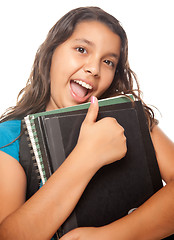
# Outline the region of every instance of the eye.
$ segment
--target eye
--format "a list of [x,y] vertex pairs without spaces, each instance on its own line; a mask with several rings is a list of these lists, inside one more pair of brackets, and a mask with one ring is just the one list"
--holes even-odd
[[105,63],[109,66],[114,67],[115,65],[112,61],[108,60],[104,60]]
[[76,50],[81,53],[84,54],[88,53],[87,52],[87,50],[85,48],[81,47],[77,47]]

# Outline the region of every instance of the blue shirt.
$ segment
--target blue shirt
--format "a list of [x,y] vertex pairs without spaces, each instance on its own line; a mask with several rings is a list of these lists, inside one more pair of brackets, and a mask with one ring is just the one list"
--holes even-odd
[[[18,139],[15,141],[14,140],[18,137],[19,137],[21,130],[21,120],[12,120],[8,121],[5,122],[1,123],[0,124],[0,151],[2,151],[8,154],[19,161],[19,139]],[[14,141],[13,143],[10,142]],[[7,146],[5,145],[10,144]]]

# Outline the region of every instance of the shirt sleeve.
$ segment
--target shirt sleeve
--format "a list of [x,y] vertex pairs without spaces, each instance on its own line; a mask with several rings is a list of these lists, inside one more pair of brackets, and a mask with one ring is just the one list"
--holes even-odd
[[19,161],[19,137],[16,141],[15,139],[20,136],[20,122],[16,120],[12,121],[6,122],[0,124],[0,150],[8,154],[14,158]]

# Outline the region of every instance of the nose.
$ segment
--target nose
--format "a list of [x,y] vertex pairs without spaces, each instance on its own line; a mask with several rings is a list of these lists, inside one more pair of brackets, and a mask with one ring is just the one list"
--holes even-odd
[[93,75],[95,77],[99,77],[100,75],[100,63],[97,59],[93,58],[91,58],[85,63],[84,67],[84,71],[89,74]]

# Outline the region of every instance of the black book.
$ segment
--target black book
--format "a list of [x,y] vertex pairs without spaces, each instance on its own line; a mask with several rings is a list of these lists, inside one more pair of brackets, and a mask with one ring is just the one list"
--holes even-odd
[[[105,117],[115,117],[119,124],[124,127],[127,140],[127,153],[124,158],[111,164],[102,167],[94,176],[89,183],[72,213],[58,231],[59,237],[71,230],[77,227],[86,227],[91,226],[96,227],[108,224],[130,213],[142,204],[163,186],[158,166],[143,107],[141,101],[130,102],[100,107],[97,121],[98,120]],[[40,155],[42,155],[42,167],[45,179],[48,179],[51,174],[60,166],[76,145],[78,138],[81,125],[86,115],[87,109],[82,110],[44,115],[42,115],[34,119],[34,123],[37,136],[37,143],[40,149]]]

